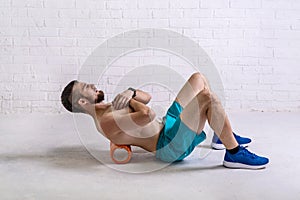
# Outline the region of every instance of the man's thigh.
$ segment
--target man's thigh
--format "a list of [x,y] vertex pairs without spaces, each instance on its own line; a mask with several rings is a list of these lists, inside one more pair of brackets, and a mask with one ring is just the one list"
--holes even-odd
[[183,87],[182,87],[175,100],[176,101],[184,108],[189,103],[190,103],[193,98],[200,92],[205,88],[209,88],[208,84],[205,78],[202,74],[198,73],[194,73],[188,80]]
[[180,115],[181,120],[192,130],[198,133],[199,133],[203,130],[205,123],[207,119],[207,110],[210,105],[211,101],[211,95],[209,91],[210,90],[204,89],[193,98],[183,109]]

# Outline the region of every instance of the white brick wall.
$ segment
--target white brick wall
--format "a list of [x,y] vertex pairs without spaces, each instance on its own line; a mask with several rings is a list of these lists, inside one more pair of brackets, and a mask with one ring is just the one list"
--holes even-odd
[[[225,89],[227,109],[235,110],[284,111],[300,111],[300,0],[151,0],[9,0],[1,0],[0,8],[0,113],[31,112],[65,112],[59,101],[61,91],[65,84],[76,77],[78,71],[85,60],[96,47],[112,36],[127,30],[146,28],[160,28],[173,30],[184,34],[200,44],[212,59],[220,73]],[[133,66],[137,67],[151,63],[171,66],[186,78],[194,69],[188,67],[188,63],[167,53],[157,51],[151,52],[145,50],[122,57],[111,65],[99,86],[106,90],[111,101],[115,86],[120,78],[131,70]],[[145,86],[156,96],[154,100],[166,106],[174,97],[173,93],[157,86]],[[119,41],[124,46],[128,45],[126,41]]]

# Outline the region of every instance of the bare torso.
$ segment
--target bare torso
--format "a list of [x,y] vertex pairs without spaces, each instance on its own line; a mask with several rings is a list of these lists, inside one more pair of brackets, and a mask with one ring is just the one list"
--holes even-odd
[[132,109],[126,108],[119,110],[114,110],[110,108],[105,111],[104,115],[100,115],[94,118],[97,129],[101,133],[113,143],[121,145],[129,145],[138,146],[146,150],[151,152],[155,152],[158,139],[160,133],[163,127],[163,124],[157,120],[154,120],[150,123],[143,127],[138,126],[133,124],[134,125],[123,124],[117,120],[119,118],[125,115],[128,115],[129,112],[132,112]]

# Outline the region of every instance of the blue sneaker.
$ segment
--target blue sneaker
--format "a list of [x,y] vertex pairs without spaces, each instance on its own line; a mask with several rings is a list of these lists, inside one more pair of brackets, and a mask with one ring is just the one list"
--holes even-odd
[[239,151],[235,154],[231,154],[230,152],[226,150],[226,151],[223,163],[224,166],[230,168],[234,168],[253,169],[258,169],[265,168],[269,161],[269,159],[267,158],[258,156],[250,152],[244,147],[240,146],[240,147]]
[[[225,149],[225,147],[222,143],[221,141],[215,133],[214,134],[212,141],[211,146],[213,149],[220,150]],[[242,137],[233,133],[236,140],[237,140],[238,144],[242,146],[247,146],[250,142],[251,144],[251,140],[250,138]]]

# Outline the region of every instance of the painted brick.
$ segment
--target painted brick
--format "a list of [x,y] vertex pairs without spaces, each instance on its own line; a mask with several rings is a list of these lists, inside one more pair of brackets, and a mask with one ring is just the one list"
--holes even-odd
[[217,39],[221,38],[228,39],[232,38],[239,39],[243,38],[244,34],[244,31],[241,29],[224,29],[226,30],[222,29],[223,30],[219,29],[217,29],[213,31],[213,38],[217,38]]
[[223,29],[229,27],[229,20],[225,19],[217,19],[214,18],[210,19],[202,19],[198,20],[200,21],[200,28],[208,28],[219,29]]
[[123,12],[122,10],[101,10],[101,12],[98,10],[90,10],[90,18],[93,19],[120,19],[124,16],[122,16]]
[[31,71],[32,71],[37,74],[40,75],[58,74],[62,73],[61,72],[61,68],[63,68],[59,65],[34,65],[32,66],[31,67]]
[[94,20],[88,19],[77,19],[76,22],[76,27],[81,28],[90,28],[88,27],[102,28],[106,27],[106,20],[102,19],[92,19]]
[[30,28],[29,31],[29,35],[33,37],[57,37],[59,34],[59,29],[57,28],[48,28],[44,27],[40,28],[34,27],[35,28]]
[[47,46],[52,47],[65,47],[76,46],[76,39],[72,38],[64,37],[48,37],[50,38],[46,38],[46,42]]
[[147,9],[141,9],[137,10],[124,10],[123,13],[123,17],[126,18],[131,18],[136,19],[136,18],[140,19],[145,18],[151,18],[152,16],[152,11]]
[[106,9],[110,9],[114,10],[115,9],[120,10],[126,8],[126,5],[124,5],[124,2],[120,0],[116,0],[112,1],[108,1],[104,2],[106,3]]
[[186,19],[170,19],[170,27],[188,28],[195,28],[199,27],[199,22],[198,20],[185,18]]
[[13,61],[13,56],[4,55],[0,55],[0,64],[11,64]]
[[61,9],[59,12],[59,17],[63,19],[86,19],[90,17],[90,10],[86,9],[82,9],[78,10],[74,9]]
[[29,55],[33,56],[37,56],[52,55],[58,56],[61,55],[61,48],[59,47],[33,47],[29,48]]
[[44,4],[45,8],[60,8],[58,9],[64,8],[62,9],[67,8],[75,8],[75,0],[62,0],[58,1],[48,0],[44,0]]
[[11,7],[11,1],[0,1],[0,7],[6,8]]
[[12,7],[25,7],[38,8],[42,8],[43,6],[43,0],[12,0]]
[[141,9],[145,8],[148,9],[155,8],[160,9],[165,8],[169,8],[169,1],[154,0],[150,1],[146,0],[139,0],[138,3],[138,8],[143,8]]
[[184,29],[184,35],[189,36],[187,37],[198,38],[202,38],[200,39],[207,38],[213,38],[213,30],[211,29],[194,29],[188,28],[190,29]]
[[[70,81],[78,78],[78,71],[91,53],[106,40],[120,33],[141,28],[160,28],[180,33],[199,44],[211,59],[220,75],[225,88],[227,104],[226,108],[234,110],[277,111],[299,111],[300,105],[299,86],[300,88],[299,67],[300,27],[299,18],[300,0],[255,0],[251,1],[241,0],[189,0],[185,1],[175,0],[169,1],[153,0],[112,0],[106,1],[84,0],[9,0],[0,2],[1,29],[0,34],[0,113],[28,112],[48,112],[59,113],[66,112],[59,102],[60,90]],[[112,100],[118,81],[136,67],[152,64],[165,65],[187,79],[196,69],[190,66],[188,62],[177,56],[163,50],[137,49],[136,51],[120,56],[115,62],[111,63],[98,84],[103,89],[108,91],[108,99]],[[163,105],[167,107],[174,98],[178,89],[171,94],[167,91],[158,89],[149,83],[150,92],[153,96],[153,106]],[[182,51],[185,45],[173,38],[166,38],[153,41],[150,35],[146,34],[143,40],[136,40],[135,45],[144,45],[150,42],[156,42],[156,45],[169,45],[171,48]],[[132,45],[128,38],[120,40],[115,43],[109,42],[109,47],[120,46],[125,49]],[[86,71],[80,78],[90,80],[93,76],[99,76],[95,67]],[[163,72],[158,79],[165,78],[168,84],[179,84],[178,80],[174,80]],[[142,76],[136,81],[131,81],[132,85],[138,84],[157,71],[145,71],[148,77]],[[205,60],[205,57],[197,57],[198,52],[193,51],[194,59]]]
[[63,56],[65,57],[59,56],[47,56],[47,64],[51,64],[49,65],[56,64],[77,64],[78,62],[77,58],[74,56]]
[[300,19],[300,14],[299,10],[279,10],[277,11],[276,12],[276,18],[279,19]]
[[[0,16],[3,17],[26,17],[28,16],[27,11],[28,9],[32,9],[30,8],[26,8],[24,7],[11,9],[7,9],[1,8],[1,5],[0,8]],[[5,2],[10,2],[8,1],[2,1]]]
[[14,64],[46,64],[46,56],[14,56],[13,61]]
[[12,22],[12,26],[17,27],[43,27],[44,25],[44,21],[43,19],[29,18],[13,18],[11,24]]
[[213,16],[213,9],[187,9],[183,11],[184,13],[184,17],[189,18],[212,18]]
[[230,19],[229,22],[229,27],[235,28],[239,28],[241,29],[248,28],[246,29],[252,28],[259,29],[261,26],[261,20],[259,19],[251,19],[245,18],[243,19]]
[[300,39],[300,31],[298,30],[276,30],[275,29],[274,34],[276,38],[292,39],[298,39],[296,40]]
[[55,30],[55,28],[71,27],[75,27],[76,23],[76,20],[74,19],[66,19],[50,18],[46,18],[44,21],[46,27],[49,27]]
[[91,9],[104,10],[105,8],[105,1],[101,1],[89,0],[83,0],[85,1],[80,0],[76,0],[75,5],[76,3],[76,8],[81,9]]
[[201,0],[200,5],[201,8],[228,8],[229,6],[229,0],[213,0],[215,1],[207,0]]
[[42,46],[46,46],[46,39],[42,37],[15,37],[13,40],[15,46],[20,46],[31,47]]
[[227,9],[221,8],[223,9],[215,9],[215,11],[214,16],[218,18],[241,18],[245,17],[245,10],[243,9],[235,9],[231,8]]
[[275,18],[275,10],[259,9],[245,9],[245,14],[247,18],[251,18],[254,19],[252,18],[263,19],[271,19]]
[[233,8],[260,8],[262,7],[262,3],[261,0],[250,0],[252,1],[244,0],[230,0],[230,7]]
[[262,8],[267,9],[291,9],[293,5],[294,4],[290,1],[284,0],[262,0]]
[[200,1],[198,0],[187,0],[183,1],[179,0],[173,0],[171,1],[170,2],[170,8],[173,9],[173,8],[178,9],[192,9],[199,8]]

